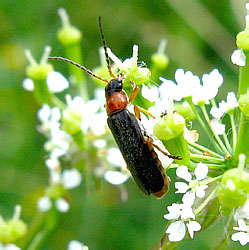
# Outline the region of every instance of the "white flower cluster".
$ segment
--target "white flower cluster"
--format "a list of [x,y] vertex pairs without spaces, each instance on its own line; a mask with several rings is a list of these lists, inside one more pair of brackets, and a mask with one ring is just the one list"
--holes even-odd
[[233,233],[231,239],[234,241],[239,241],[242,246],[247,245],[245,244],[249,243],[249,198],[244,205],[236,210],[234,214],[234,220],[237,221],[238,227],[233,227],[234,231],[235,230],[239,232]]
[[169,213],[163,216],[166,220],[174,220],[169,226],[166,231],[168,235],[169,241],[175,242],[180,241],[185,237],[187,227],[189,234],[192,239],[195,232],[200,230],[201,226],[195,219],[195,214],[193,210],[193,206],[196,198],[203,198],[205,195],[205,189],[209,188],[207,185],[202,185],[201,181],[205,181],[208,173],[208,169],[207,164],[199,163],[195,169],[194,173],[196,178],[194,180],[191,174],[186,166],[179,166],[176,171],[176,175],[190,183],[182,182],[176,182],[175,186],[177,190],[176,193],[184,193],[181,204],[174,203],[170,206],[167,207]]

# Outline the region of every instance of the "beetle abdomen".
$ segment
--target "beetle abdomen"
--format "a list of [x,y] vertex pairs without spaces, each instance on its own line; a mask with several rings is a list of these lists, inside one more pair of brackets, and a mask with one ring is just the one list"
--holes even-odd
[[124,109],[114,113],[107,118],[108,125],[121,152],[126,162],[127,166],[139,188],[147,195],[153,194],[159,198],[163,196],[167,191],[168,189],[168,181],[160,162],[156,154],[155,158],[155,151],[150,149],[146,141],[136,118],[128,110]]

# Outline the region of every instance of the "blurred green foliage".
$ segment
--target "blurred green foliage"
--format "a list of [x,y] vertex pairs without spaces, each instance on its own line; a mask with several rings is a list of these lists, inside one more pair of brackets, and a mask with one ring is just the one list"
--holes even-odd
[[[166,37],[168,41],[167,53],[170,59],[170,65],[164,76],[173,80],[175,69],[181,67],[199,76],[217,67],[223,75],[225,82],[221,88],[219,98],[225,98],[228,91],[236,91],[237,75],[237,68],[230,63],[230,56],[235,48],[235,36],[243,27],[245,12],[245,1],[227,0],[210,1],[204,0],[129,0],[119,0],[103,1],[99,0],[67,1],[32,0],[28,1],[2,0],[0,4],[0,164],[0,213],[5,217],[11,217],[15,203],[23,206],[22,218],[28,223],[32,221],[36,213],[36,202],[48,180],[48,173],[44,163],[46,153],[43,148],[44,138],[36,129],[38,122],[36,115],[38,108],[31,93],[24,91],[20,85],[25,77],[25,69],[27,62],[23,52],[27,47],[38,60],[41,55],[45,45],[52,45],[52,55],[63,56],[63,50],[56,39],[56,33],[61,24],[57,13],[58,7],[65,7],[70,17],[71,23],[83,31],[83,41],[82,45],[84,65],[90,69],[99,65],[98,48],[101,44],[98,26],[98,16],[101,15],[107,44],[115,54],[124,59],[130,56],[133,44],[139,44],[139,59],[150,65],[150,55],[156,51],[161,39]],[[130,180],[126,186],[128,190],[129,198],[127,202],[121,202],[119,189],[103,182],[101,189],[98,193],[83,194],[81,187],[71,191],[72,206],[68,214],[62,214],[58,227],[44,245],[44,249],[65,249],[70,240],[79,240],[93,249],[148,249],[157,245],[165,231],[166,223],[162,216],[167,212],[165,207],[177,199],[172,185],[170,193],[160,200],[144,196]],[[214,227],[196,235],[195,239],[182,242],[176,249],[212,249],[218,241],[218,235],[226,233],[222,230],[225,222],[221,222]],[[66,64],[56,64],[56,69],[68,76]],[[230,243],[230,249],[239,249],[239,243]],[[208,146],[208,138],[203,137],[201,142]]]

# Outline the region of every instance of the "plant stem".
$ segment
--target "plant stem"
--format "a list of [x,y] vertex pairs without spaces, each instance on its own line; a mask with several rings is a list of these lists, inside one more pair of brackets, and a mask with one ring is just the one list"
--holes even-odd
[[208,203],[214,196],[216,192],[217,188],[217,186],[209,195],[205,200],[194,212],[195,216],[196,215],[200,212],[201,212],[201,211]]
[[214,130],[212,126],[211,127],[211,123],[206,110],[205,105],[202,105],[200,106],[204,116],[208,125],[216,139],[218,143],[218,144],[223,151],[223,152],[221,150],[221,152],[226,154],[227,155],[229,155],[230,154],[224,145],[222,141],[215,131]]
[[204,152],[208,152],[210,155],[211,156],[212,156],[220,158],[224,159],[223,158],[223,157],[217,153],[203,146],[196,143],[192,143],[188,142],[188,144],[194,147],[199,149]]
[[237,132],[235,124],[234,115],[234,113],[230,114],[229,113],[230,118],[232,131],[233,137],[233,150],[234,152],[235,148],[237,141]]

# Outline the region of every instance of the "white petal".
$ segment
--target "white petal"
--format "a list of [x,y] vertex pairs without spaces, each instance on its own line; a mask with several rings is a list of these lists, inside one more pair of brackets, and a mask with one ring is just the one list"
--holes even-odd
[[31,78],[27,78],[23,80],[22,85],[23,88],[28,91],[33,91],[34,89],[34,83],[32,79]]
[[208,185],[204,185],[200,186],[196,186],[196,197],[201,198],[203,198],[205,195],[205,189],[209,188],[208,187]]
[[200,162],[200,163],[197,164],[197,166],[194,171],[195,175],[197,180],[202,180],[207,176],[208,172],[208,167],[207,165]]
[[224,114],[226,111],[227,110],[221,107],[218,108],[218,107],[213,106],[210,111],[210,114],[215,118],[221,118]]
[[245,66],[246,64],[246,57],[242,49],[238,49],[236,50],[235,50],[231,56],[231,60],[233,64],[235,64],[239,66]]
[[119,185],[125,182],[129,177],[129,175],[127,174],[122,173],[118,171],[108,171],[104,174],[104,178],[110,183],[114,185]]
[[150,89],[148,86],[144,85],[143,84],[142,91],[142,96],[151,102],[153,102],[157,100],[158,98],[158,89],[157,87],[153,87],[153,85]]
[[191,207],[187,205],[183,204],[181,214],[181,219],[184,220],[191,219],[189,218],[195,219],[195,215]]
[[52,203],[49,197],[48,196],[44,196],[40,198],[37,202],[37,207],[39,211],[44,212],[48,211],[52,206]]
[[212,70],[209,74],[204,74],[202,78],[203,85],[206,89],[211,88],[217,89],[218,88],[222,85],[223,81],[223,76],[219,73],[218,69],[216,69]]
[[242,232],[236,232],[238,233],[234,233],[231,238],[233,241],[239,241],[242,246],[246,245],[249,241],[249,237],[248,233]]
[[67,189],[71,189],[76,187],[80,185],[82,178],[81,173],[76,169],[73,169],[69,170],[64,170],[62,174],[62,180],[63,186]]
[[170,225],[166,231],[169,235],[169,237],[168,235],[169,241],[174,242],[181,241],[184,237],[186,233],[186,229],[185,225],[183,221],[177,221],[170,224]]
[[48,121],[51,113],[51,110],[49,106],[50,105],[44,104],[39,110],[37,113],[38,118],[41,122],[45,122]]
[[117,166],[126,166],[126,164],[120,151],[118,148],[114,148],[114,147],[108,150],[107,160],[111,163]]
[[248,227],[243,219],[239,219],[238,222],[239,227],[233,227],[234,230],[243,231],[247,232],[249,228]]
[[185,205],[190,207],[194,204],[195,198],[195,194],[192,192],[187,192],[187,193],[183,195],[182,200],[182,201],[184,204]]
[[106,140],[102,139],[98,139],[94,141],[93,144],[96,148],[101,149],[105,148],[107,144]]
[[[182,97],[179,92],[178,89],[177,85],[171,80],[168,80],[162,77],[158,78],[162,81],[162,83],[159,88],[160,98],[160,99],[167,100],[169,96],[175,98],[173,99],[179,101],[183,98]],[[166,109],[168,105],[167,105],[163,108]],[[163,111],[165,111],[164,109]]]
[[58,158],[50,158],[46,160],[45,163],[45,164],[50,170],[58,168],[60,165],[60,160],[59,162]]
[[172,205],[167,207],[167,209],[169,212],[169,213],[164,215],[164,218],[168,220],[178,219],[181,213],[181,205],[179,204],[173,203]]
[[201,229],[201,225],[196,221],[188,221],[190,222],[186,224],[187,227],[191,238],[193,238],[194,234],[194,232],[199,231]]
[[189,182],[192,178],[192,176],[188,171],[188,167],[183,165],[179,166],[176,170],[176,174],[178,177],[183,179]]
[[63,213],[67,212],[69,210],[70,206],[68,202],[64,199],[62,198],[58,198],[57,200],[56,198],[55,205],[58,211],[62,212]]
[[53,93],[57,93],[61,92],[69,87],[69,84],[67,80],[61,73],[54,71],[53,71],[49,73],[47,79],[47,83],[49,90]]
[[214,130],[218,135],[222,135],[225,131],[225,124],[220,123],[218,120],[219,119],[212,119],[211,121],[211,125]]
[[69,242],[67,250],[88,250],[88,247],[81,243],[81,242],[74,240],[73,240]]
[[187,184],[183,182],[176,182],[175,184],[175,188],[178,190],[174,193],[178,194],[176,193],[186,193],[186,192],[189,188],[188,184]]
[[50,118],[52,122],[58,122],[61,118],[61,113],[59,108],[57,107],[53,107],[51,110],[51,117]]
[[246,203],[241,207],[240,207],[236,210],[234,215],[234,219],[237,220],[241,218],[249,218],[249,199],[247,199]]
[[3,246],[2,247],[0,242],[0,250],[20,250],[22,249],[16,246],[16,245],[11,243],[7,244],[6,244]]

